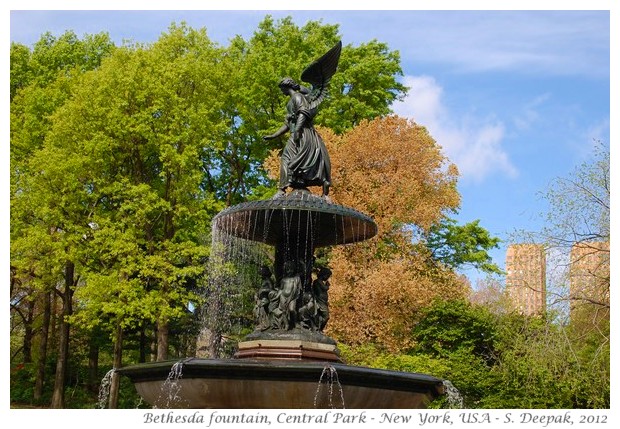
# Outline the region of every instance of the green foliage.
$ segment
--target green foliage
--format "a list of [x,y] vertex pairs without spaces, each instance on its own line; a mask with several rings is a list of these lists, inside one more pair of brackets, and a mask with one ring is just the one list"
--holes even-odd
[[[343,358],[348,364],[399,371],[427,374],[449,381],[454,384],[463,398],[463,407],[468,408],[481,408],[481,400],[490,390],[495,388],[493,378],[486,363],[466,348],[458,349],[453,352],[439,356],[431,353],[413,352],[406,354],[392,354],[375,346],[369,344],[354,348],[339,345]],[[442,408],[451,406],[444,397],[439,399],[430,404],[431,408]]]
[[467,266],[472,266],[487,273],[503,274],[502,270],[493,262],[487,251],[498,247],[500,239],[496,237],[492,237],[488,231],[479,225],[479,219],[459,226],[454,219],[443,218],[441,222],[432,227],[426,237],[427,247],[431,250],[433,258],[455,269]]
[[495,343],[497,335],[494,317],[485,307],[473,305],[463,300],[449,301],[436,301],[436,302],[424,311],[414,329],[412,334],[416,343],[415,351],[440,357],[444,357],[461,350],[466,350],[486,362],[492,363],[495,358]]
[[320,123],[336,132],[341,133],[354,127],[366,119],[370,120],[391,113],[390,105],[395,101],[402,100],[406,93],[407,88],[395,80],[395,76],[402,76],[399,51],[390,51],[387,45],[376,40],[373,40],[358,47],[347,46],[343,49],[338,71],[330,83],[332,99],[327,102],[321,113],[322,118]]
[[362,345],[354,347],[348,346],[340,343],[339,348],[343,361],[349,364],[376,368],[438,375],[447,373],[448,369],[445,362],[441,360],[427,355],[419,354],[392,354],[377,345],[371,343],[367,343]]
[[[609,341],[603,336],[592,334],[587,338],[574,334],[572,329],[540,318],[531,318],[516,314],[492,315],[484,308],[461,301],[444,302],[439,300],[429,307],[412,334],[417,342],[415,347],[405,354],[391,354],[376,345],[368,344],[357,347],[339,346],[343,359],[350,364],[395,370],[429,374],[452,382],[462,395],[464,408],[515,408],[519,409],[538,408],[608,408],[610,404],[610,356]],[[444,400],[433,402],[432,407],[446,407],[450,405]]]
[[48,33],[44,34],[31,51],[23,45],[12,43],[11,48],[11,159],[12,163],[21,161],[29,156],[32,150],[40,148],[51,125],[49,116],[68,99],[71,91],[72,82],[84,72],[98,68],[102,60],[113,52],[115,48],[108,35],[104,33],[86,36],[81,41],[72,31],[68,31],[57,38]]
[[[75,295],[85,303],[82,315],[75,318],[73,322],[90,323],[102,316],[123,326],[132,326],[145,320],[166,322],[183,316],[188,301],[197,299],[188,289],[188,284],[203,274],[208,247],[199,241],[218,205],[209,192],[200,190],[201,174],[200,154],[204,146],[204,138],[211,130],[208,119],[218,107],[209,97],[213,90],[208,78],[212,68],[206,67],[208,56],[218,52],[203,33],[189,31],[181,35],[175,33],[164,37],[150,49],[118,49],[96,72],[85,76],[80,87],[56,119],[54,130],[49,140],[57,148],[83,155],[81,182],[89,198],[97,203],[91,212],[86,244],[89,270],[84,275],[86,283]],[[196,68],[194,58],[199,53],[205,56],[205,64]]]
[[32,364],[20,364],[16,365],[12,365],[10,369],[10,395],[11,401],[24,404],[31,404],[33,396],[33,392],[35,380],[36,367]]
[[30,49],[24,45],[12,42],[10,50],[10,100],[12,101],[18,90],[28,85],[30,78],[29,65],[31,54]]
[[502,387],[491,392],[484,400],[485,407],[521,408],[609,408],[610,379],[609,368],[609,341],[597,341],[597,346],[588,350],[580,339],[571,337],[569,329],[538,319],[531,319],[513,315],[505,318],[501,326],[501,340],[498,348],[501,356],[500,364],[493,368],[493,373]]
[[[20,408],[28,407],[39,408],[46,408],[52,395],[52,383],[47,383],[41,400],[37,402],[32,401],[36,369],[33,364],[19,364],[11,367],[10,382],[10,391],[11,407]],[[90,409],[97,408],[99,384],[108,370],[102,370],[98,372],[96,385],[94,390],[85,383],[88,368],[74,365],[71,369],[68,379],[68,392],[66,404],[66,408],[73,409]],[[132,382],[128,378],[122,377],[120,384],[119,408],[129,409],[140,408],[150,408],[149,404],[144,404],[138,394]],[[49,368],[55,367],[54,362],[50,362]]]
[[478,408],[487,391],[493,384],[493,378],[490,373],[490,369],[497,361],[497,320],[485,307],[474,305],[462,300],[452,301],[439,301],[435,302],[423,312],[412,333],[416,344],[412,353],[432,357],[443,363],[444,367],[439,367],[434,370],[433,374],[451,381],[460,391],[463,397],[465,407]]
[[120,381],[119,396],[118,409],[150,409],[152,408],[149,404],[145,403],[142,399],[138,394],[134,385],[128,378],[122,377]]

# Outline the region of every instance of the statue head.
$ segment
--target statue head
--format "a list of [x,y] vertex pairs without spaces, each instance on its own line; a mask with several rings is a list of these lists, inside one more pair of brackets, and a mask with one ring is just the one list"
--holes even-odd
[[300,91],[300,85],[291,78],[290,77],[286,77],[281,79],[278,85],[283,92],[287,89],[292,89],[296,91]]
[[322,267],[319,271],[317,275],[318,278],[322,280],[326,280],[332,275],[332,271],[328,268],[326,267]]
[[285,275],[290,276],[288,277],[293,276],[297,274],[297,265],[295,261],[289,261],[291,260],[284,262],[283,270]]
[[261,268],[260,272],[262,277],[264,278],[268,278],[271,277],[272,273],[270,269],[267,265],[263,265]]

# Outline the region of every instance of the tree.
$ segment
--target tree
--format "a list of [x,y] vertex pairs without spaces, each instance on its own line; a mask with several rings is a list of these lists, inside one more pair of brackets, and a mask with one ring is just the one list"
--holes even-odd
[[487,273],[502,274],[502,270],[493,262],[487,251],[498,247],[500,240],[490,235],[488,231],[479,225],[479,219],[459,226],[455,220],[447,217],[431,227],[426,237],[427,246],[431,251],[432,258],[455,269],[470,266]]
[[18,90],[28,85],[31,76],[29,68],[31,53],[30,49],[24,45],[12,42],[10,50],[10,100],[12,101]]
[[403,74],[400,65],[400,56],[398,51],[390,51],[387,45],[376,40],[373,40],[358,47],[346,46],[341,56],[338,73],[334,76],[330,84],[331,96],[322,108],[320,124],[331,129],[338,134],[342,133],[355,127],[365,120],[369,120],[392,113],[390,106],[396,101],[402,100],[406,94],[407,88],[394,79]]
[[217,123],[218,99],[212,95],[217,87],[214,56],[220,53],[202,32],[173,27],[151,50],[134,47],[119,48],[94,71],[74,74],[70,81],[64,75],[41,90],[56,89],[62,82],[67,95],[56,98],[58,103],[32,133],[27,125],[33,118],[27,109],[39,99],[25,97],[30,87],[20,90],[15,98],[16,127],[14,136],[12,180],[12,257],[19,272],[47,279],[54,285],[64,282],[56,291],[63,301],[56,389],[52,406],[62,408],[69,349],[69,324],[89,330],[100,326],[111,335],[116,347],[115,365],[119,364],[123,329],[148,321],[158,323],[158,359],[165,359],[168,352],[168,327],[171,320],[186,316],[188,301],[197,299],[192,289],[196,278],[203,275],[208,250],[206,238],[210,216],[220,207],[209,192],[201,189],[203,152]]
[[439,298],[424,310],[419,321],[412,330],[412,335],[415,345],[409,354],[420,357],[427,356],[444,362],[445,368],[443,373],[434,373],[451,381],[458,389],[463,397],[464,407],[469,408],[478,408],[493,384],[493,375],[490,370],[498,361],[498,319],[485,307],[471,304],[464,300],[446,300]]
[[85,36],[82,41],[72,31],[68,31],[57,38],[46,32],[34,46],[32,52],[24,45],[12,43],[11,48],[11,164],[27,159],[32,150],[40,148],[50,127],[49,117],[70,95],[69,83],[83,72],[96,69],[104,58],[116,48],[106,33]]
[[510,301],[510,298],[505,290],[505,285],[502,277],[491,275],[487,275],[486,277],[478,279],[475,286],[472,290],[468,300],[473,304],[486,307],[490,311],[495,314],[504,314],[513,310],[513,306]]
[[573,330],[582,334],[586,338],[592,333],[599,337],[599,344],[603,347],[609,340],[610,284],[610,157],[609,148],[600,141],[594,147],[592,156],[576,168],[566,177],[559,177],[552,181],[549,187],[539,195],[548,203],[548,210],[541,215],[545,226],[539,231],[517,232],[513,240],[543,243],[546,250],[548,263],[547,294],[550,307],[569,318]]
[[91,328],[92,321],[109,321],[116,342],[122,339],[121,329],[149,321],[157,324],[157,360],[164,360],[168,355],[169,322],[185,315],[189,301],[198,299],[188,286],[203,273],[208,250],[203,238],[210,218],[219,207],[210,193],[200,188],[202,160],[201,155],[217,122],[214,118],[219,110],[216,82],[216,58],[220,52],[202,32],[175,26],[150,48],[120,49],[94,73],[85,76],[81,86],[56,122],[54,142],[58,148],[69,141],[67,149],[84,155],[82,183],[96,203],[87,220],[91,226],[87,240],[90,256],[84,285],[77,297],[85,306],[76,322]]
[[601,142],[597,142],[593,152],[593,157],[584,162],[566,177],[557,177],[541,195],[549,204],[549,210],[544,215],[545,225],[539,234],[552,244],[561,247],[569,247],[578,242],[590,242],[609,241],[610,235],[610,150]]
[[[77,78],[86,71],[97,67],[104,56],[113,50],[113,45],[105,33],[80,40],[71,32],[67,32],[57,39],[49,34],[44,35],[31,52],[22,45],[12,44],[11,49],[11,263],[15,270],[15,274],[22,282],[31,285],[34,294],[31,299],[36,300],[41,296],[46,303],[50,290],[61,298],[63,303],[62,313],[53,317],[59,317],[59,350],[57,359],[56,382],[52,403],[53,407],[64,407],[64,385],[68,362],[69,330],[65,317],[72,312],[72,294],[77,281],[75,245],[76,231],[75,226],[76,214],[85,208],[70,204],[64,205],[65,213],[51,213],[59,204],[55,194],[57,190],[71,191],[59,177],[66,172],[52,164],[57,158],[46,158],[45,140],[51,127],[51,116],[70,96]],[[48,320],[53,321],[52,314],[48,314],[48,306],[44,303],[43,308],[45,323],[41,330],[41,347],[39,355],[35,397],[40,396],[47,353]],[[46,167],[46,180],[40,181],[36,174]],[[70,181],[76,178],[70,170],[62,179]]]
[[532,318],[514,314],[507,314],[499,319],[497,346],[498,364],[493,367],[490,374],[495,381],[496,388],[488,390],[481,402],[481,406],[491,408],[608,408],[610,403],[609,369],[610,365],[608,342],[600,347],[584,348],[582,341],[571,335],[570,329],[549,319]]
[[455,300],[451,301],[437,300],[423,312],[421,319],[415,326],[412,333],[416,342],[415,351],[431,354],[438,356],[445,356],[459,349],[465,348],[486,361],[491,362],[495,359],[494,341],[497,335],[492,314],[482,307],[472,305],[464,300]]
[[456,167],[449,163],[425,128],[401,118],[390,116],[363,122],[332,145],[333,181],[333,198],[339,203],[350,206],[370,215],[378,225],[379,233],[375,239],[354,246],[334,249],[330,263],[333,270],[333,279],[330,297],[333,316],[328,327],[330,332],[350,343],[369,341],[377,342],[393,350],[404,349],[410,346],[410,331],[419,311],[439,295],[457,297],[465,293],[466,285],[453,271],[441,266],[428,264],[428,250],[424,244],[413,240],[415,230],[427,230],[442,217],[444,212],[455,209],[459,203],[459,196],[455,188],[457,173]]

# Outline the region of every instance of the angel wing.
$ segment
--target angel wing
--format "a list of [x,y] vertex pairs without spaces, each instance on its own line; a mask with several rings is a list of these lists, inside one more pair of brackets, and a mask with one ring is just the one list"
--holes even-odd
[[307,96],[311,109],[317,107],[327,95],[328,85],[337,68],[340,56],[342,46],[342,42],[340,41],[326,53],[307,67],[301,74],[301,80],[312,85],[310,92]]

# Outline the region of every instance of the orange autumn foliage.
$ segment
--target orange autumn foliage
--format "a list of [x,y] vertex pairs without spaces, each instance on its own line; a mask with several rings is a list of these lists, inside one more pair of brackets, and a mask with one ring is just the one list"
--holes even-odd
[[441,218],[443,212],[459,207],[460,197],[456,189],[458,170],[454,164],[450,164],[425,128],[403,118],[390,116],[361,124],[340,138],[330,152],[332,160],[333,197],[338,203],[353,207],[370,215],[378,224],[380,231],[387,232],[396,224],[414,224],[426,230]]
[[[354,208],[371,216],[378,225],[378,236],[366,242],[332,248],[329,262],[332,272],[330,295],[330,320],[327,326],[327,333],[343,343],[354,344],[372,341],[395,351],[410,347],[409,333],[416,320],[416,313],[437,297],[464,297],[467,293],[467,282],[448,268],[431,262],[427,248],[413,239],[412,227],[426,230],[439,221],[446,212],[458,208],[460,197],[456,189],[458,170],[442,153],[440,148],[425,128],[403,118],[391,116],[363,122],[343,135],[337,135],[327,129],[318,129],[330,153],[332,169],[332,186],[330,197],[333,202]],[[277,179],[279,168],[279,154],[273,151],[264,164],[273,179]]]
[[[332,316],[327,327],[327,334],[341,342],[349,344],[377,343],[394,352],[405,350],[413,345],[410,334],[417,320],[418,311],[430,305],[435,298],[461,298],[466,296],[468,289],[466,281],[448,269],[430,266],[422,258],[415,254],[389,260],[377,260],[362,267],[352,262],[346,250],[335,248],[330,261],[333,273],[330,291],[330,309]],[[354,245],[350,252],[355,253],[355,247],[364,245]]]

